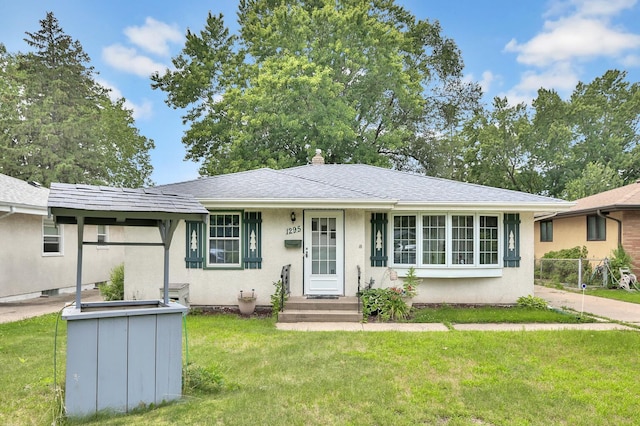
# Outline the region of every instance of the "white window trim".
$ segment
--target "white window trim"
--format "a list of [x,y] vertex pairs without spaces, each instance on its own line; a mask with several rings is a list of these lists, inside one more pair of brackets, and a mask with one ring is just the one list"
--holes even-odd
[[[207,218],[206,239],[206,252],[205,254],[206,268],[219,269],[235,269],[242,268],[243,256],[243,211],[210,211]],[[211,222],[211,215],[237,215],[239,218],[239,234],[238,238],[239,244],[239,259],[238,263],[210,263],[210,242],[212,238],[218,238],[210,236]]]
[[48,217],[43,217],[42,221],[41,232],[41,251],[43,257],[55,257],[64,256],[64,232],[62,223],[57,225],[58,232],[59,248],[58,252],[44,252],[45,227],[45,221],[52,221],[52,218]]
[[[501,277],[503,273],[502,259],[504,255],[503,250],[504,221],[503,213],[495,212],[467,212],[451,211],[447,212],[437,211],[412,211],[402,212],[391,213],[387,234],[387,249],[390,256],[390,265],[401,277],[405,276],[410,267],[414,267],[417,276],[423,278],[467,278],[490,277]],[[441,265],[422,264],[423,236],[422,231],[423,223],[422,216],[436,216],[441,215],[446,216],[446,226],[445,231],[446,237],[445,264]],[[474,216],[474,264],[453,264],[451,260],[452,240],[452,216]],[[412,216],[416,215],[416,263],[412,265],[408,264],[394,264],[394,217],[399,216]],[[480,216],[496,216],[498,221],[498,253],[497,264],[480,264]]]
[[[108,243],[109,241],[109,226],[107,225],[103,225],[104,227],[104,234],[99,233],[99,229],[100,225],[96,225],[96,241],[99,241],[99,237],[100,235],[104,235],[105,237],[104,243]],[[96,245],[97,249],[102,250],[109,249],[109,245]]]

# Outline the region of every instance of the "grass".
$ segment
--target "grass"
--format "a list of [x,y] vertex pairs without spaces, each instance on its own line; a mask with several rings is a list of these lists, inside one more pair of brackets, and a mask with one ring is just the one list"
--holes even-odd
[[[628,291],[621,289],[611,289],[601,288],[589,289],[584,290],[586,295],[601,297],[618,300],[626,302],[635,303],[640,304],[640,291]],[[572,291],[577,292],[581,292],[580,290],[572,289]]]
[[[635,355],[640,344],[640,333],[633,331],[444,332],[422,333],[376,332],[288,332],[275,329],[272,319],[242,318],[232,315],[189,315],[188,320],[189,362],[215,371],[224,378],[222,390],[212,393],[191,393],[178,402],[126,415],[102,415],[96,418],[69,421],[70,424],[108,425],[167,425],[180,424],[203,425],[407,425],[422,424],[453,425],[580,425],[637,424],[640,413],[637,397],[640,393]],[[0,325],[0,362],[4,369],[1,379],[0,425],[51,425],[53,409],[53,342],[56,318],[53,314],[44,317]],[[63,377],[66,324],[61,320],[58,339],[59,377]]]
[[460,308],[447,305],[443,305],[435,308],[428,308],[414,309],[412,312],[412,317],[408,322],[425,323],[441,323],[450,324],[473,323],[569,323],[592,322],[595,320],[584,317],[580,319],[575,315],[571,313],[554,311],[549,309],[543,310],[539,310],[514,306],[508,307],[485,306]]

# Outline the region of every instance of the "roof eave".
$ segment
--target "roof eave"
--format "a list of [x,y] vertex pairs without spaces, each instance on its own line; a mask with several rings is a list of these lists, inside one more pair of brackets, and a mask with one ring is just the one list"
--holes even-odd
[[217,210],[234,208],[235,209],[270,208],[328,209],[364,209],[368,208],[375,209],[393,209],[396,203],[396,200],[357,200],[349,199],[345,200],[341,199],[198,199],[202,205],[208,208]]
[[615,204],[610,204],[612,205],[607,205],[587,208],[578,210],[568,211],[563,212],[556,215],[559,217],[564,217],[581,216],[591,214],[595,214],[599,211],[604,212],[623,211],[636,210],[640,210],[640,205],[633,205],[629,204],[625,205]]
[[42,216],[48,216],[48,211],[46,205],[39,206],[37,205],[33,205],[13,203],[0,203],[0,212],[11,212],[15,214],[26,214]]
[[474,211],[483,210],[507,212],[563,212],[568,210],[576,203],[555,202],[557,203],[530,202],[526,203],[518,202],[458,202],[454,203],[448,202],[431,202],[427,203],[421,202],[397,202],[396,209],[417,209],[441,210]]

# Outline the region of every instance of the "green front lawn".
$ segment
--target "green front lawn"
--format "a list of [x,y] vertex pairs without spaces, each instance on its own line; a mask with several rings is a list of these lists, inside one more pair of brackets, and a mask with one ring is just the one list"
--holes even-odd
[[[627,302],[640,304],[640,291],[628,291],[621,289],[615,289],[598,288],[594,289],[585,289],[585,294],[587,295],[608,298],[622,301]],[[573,289],[572,291],[580,292],[580,290]]]
[[[71,424],[116,425],[413,425],[417,424],[458,425],[633,425],[640,416],[637,351],[640,346],[640,333],[633,331],[441,332],[410,333],[402,332],[291,332],[276,330],[272,319],[242,318],[232,315],[187,316],[189,362],[210,369],[224,378],[221,390],[215,393],[191,393],[179,402],[132,414],[77,421]],[[0,325],[0,360],[3,370],[0,380],[0,425],[49,425],[53,420],[53,345],[56,320],[54,314],[39,318]],[[64,377],[66,323],[61,320],[58,336],[58,378]]]
[[568,323],[593,322],[594,320],[584,317],[580,319],[574,314],[567,312],[562,312],[549,309],[533,309],[514,306],[497,307],[495,306],[461,307],[442,305],[441,307],[413,309],[409,322],[422,323],[440,323],[451,324],[474,323]]

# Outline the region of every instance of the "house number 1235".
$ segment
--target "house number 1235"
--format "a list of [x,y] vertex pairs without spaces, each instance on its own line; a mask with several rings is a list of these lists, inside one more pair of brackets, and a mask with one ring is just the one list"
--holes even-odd
[[286,229],[286,235],[289,235],[297,233],[302,232],[302,228],[299,224],[299,226],[290,227]]

